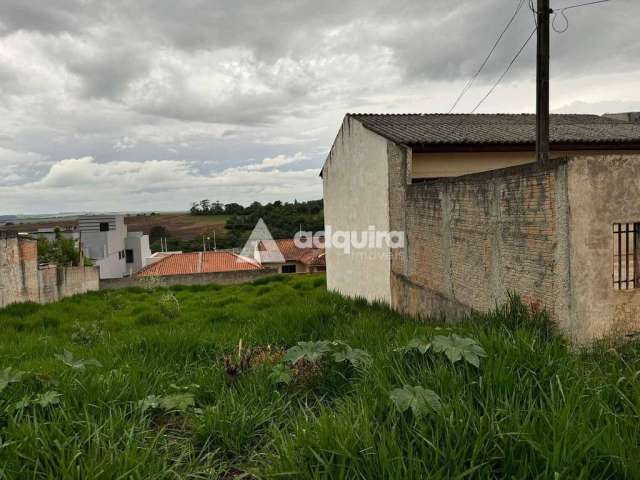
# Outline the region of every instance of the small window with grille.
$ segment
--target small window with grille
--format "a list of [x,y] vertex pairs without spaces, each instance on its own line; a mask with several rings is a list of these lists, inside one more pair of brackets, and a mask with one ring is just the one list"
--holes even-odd
[[613,223],[613,285],[615,290],[626,290],[640,288],[640,268],[639,264],[640,258],[639,250],[640,246],[640,223]]

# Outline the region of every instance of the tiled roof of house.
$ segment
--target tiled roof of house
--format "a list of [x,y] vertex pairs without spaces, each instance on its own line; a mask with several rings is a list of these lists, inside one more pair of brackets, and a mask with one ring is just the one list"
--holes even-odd
[[324,249],[311,249],[306,252],[300,259],[301,263],[312,266],[326,266],[325,253]]
[[253,259],[246,258],[231,252],[206,252],[203,257],[202,268],[203,273],[230,271],[239,270],[257,270],[263,268]]
[[295,243],[295,239],[280,239],[275,241],[286,261],[297,261],[304,264],[317,266],[317,265],[325,265],[324,256],[324,249],[318,248],[299,248]]
[[[526,144],[534,144],[536,136],[536,120],[534,114],[348,114],[348,116],[359,121],[368,129],[394,142],[409,145],[458,145],[501,144],[505,145]],[[621,144],[640,145],[640,124],[594,115],[564,114],[551,114],[550,119],[550,139],[552,143],[566,145],[600,144],[605,145]]]
[[159,261],[146,267],[136,274],[139,276],[164,276],[203,273],[228,272],[243,270],[258,270],[262,268],[259,264],[251,259],[247,259],[231,252],[218,251],[214,252],[197,252],[191,253],[171,254]]
[[[275,242],[285,261],[296,261],[306,265],[317,266],[325,266],[324,248],[316,248],[312,247],[308,248],[299,248],[295,243],[295,239],[277,239]],[[262,243],[257,247],[264,252],[264,247]]]

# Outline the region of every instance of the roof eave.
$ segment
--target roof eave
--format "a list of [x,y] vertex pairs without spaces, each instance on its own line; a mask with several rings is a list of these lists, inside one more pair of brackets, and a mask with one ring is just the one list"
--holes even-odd
[[[504,143],[494,142],[472,143],[415,143],[407,142],[406,145],[410,147],[414,153],[481,152],[528,152],[535,151],[535,142]],[[604,150],[619,151],[640,150],[640,142],[635,142],[551,142],[551,149],[555,151],[600,151]]]

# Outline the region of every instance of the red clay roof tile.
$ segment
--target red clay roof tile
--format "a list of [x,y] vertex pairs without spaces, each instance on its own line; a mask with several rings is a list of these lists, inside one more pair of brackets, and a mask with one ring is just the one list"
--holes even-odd
[[159,276],[182,275],[202,273],[209,273],[239,271],[244,270],[258,270],[262,268],[259,264],[251,259],[247,259],[231,252],[222,251],[218,252],[200,252],[176,254],[169,255],[157,262],[146,267],[136,274],[139,276]]

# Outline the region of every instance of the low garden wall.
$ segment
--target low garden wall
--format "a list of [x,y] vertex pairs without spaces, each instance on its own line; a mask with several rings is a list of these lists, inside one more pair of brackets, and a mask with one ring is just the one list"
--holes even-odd
[[99,289],[99,271],[97,267],[59,267],[55,265],[45,266],[38,266],[37,243],[34,239],[19,238],[14,234],[0,232],[0,308],[14,303],[31,302],[44,303],[53,302],[69,296]]
[[39,303],[45,303],[54,302],[66,297],[99,289],[99,271],[98,267],[57,267],[53,265],[38,269]]
[[250,282],[262,277],[278,274],[277,269],[271,268],[258,270],[235,271],[229,272],[206,273],[179,275],[174,275],[154,277],[129,277],[117,279],[102,279],[100,282],[100,289],[120,289],[144,285],[151,278],[156,278],[161,279],[162,283],[167,286],[178,285],[235,284]]

